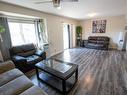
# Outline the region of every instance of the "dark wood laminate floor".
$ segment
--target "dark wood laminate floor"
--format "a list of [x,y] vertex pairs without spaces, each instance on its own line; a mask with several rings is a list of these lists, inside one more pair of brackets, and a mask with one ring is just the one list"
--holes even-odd
[[[95,50],[91,49],[81,48],[75,48],[77,49],[72,49],[66,50],[62,53],[55,55],[54,58],[68,62],[69,62],[80,65],[79,66],[79,78],[78,82],[69,94],[70,95],[127,95],[127,53],[125,52],[112,50],[112,51]],[[49,86],[37,80],[35,73],[36,72],[32,72],[30,78],[34,83],[34,84],[39,86],[49,94],[47,95],[59,95],[61,94]]]

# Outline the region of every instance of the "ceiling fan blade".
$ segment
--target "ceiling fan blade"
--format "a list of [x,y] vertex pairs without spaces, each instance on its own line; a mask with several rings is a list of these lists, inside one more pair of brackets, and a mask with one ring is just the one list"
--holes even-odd
[[52,3],[52,1],[43,1],[41,2],[35,2],[35,4],[39,4],[46,3]]
[[62,2],[78,2],[80,0],[59,0]]

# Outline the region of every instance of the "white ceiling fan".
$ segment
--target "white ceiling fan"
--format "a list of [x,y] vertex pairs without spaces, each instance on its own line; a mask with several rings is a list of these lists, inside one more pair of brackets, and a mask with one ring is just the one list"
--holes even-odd
[[60,8],[60,3],[63,2],[78,2],[78,0],[46,0],[48,1],[35,2],[35,4],[50,3],[53,3],[53,6],[56,8]]

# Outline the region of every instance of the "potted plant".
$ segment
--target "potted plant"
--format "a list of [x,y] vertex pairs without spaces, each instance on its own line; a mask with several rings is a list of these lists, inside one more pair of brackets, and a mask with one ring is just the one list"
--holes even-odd
[[5,32],[5,28],[4,27],[0,25],[0,33],[1,33]]
[[82,27],[81,26],[77,26],[76,29],[76,31],[77,37],[81,37],[82,35]]
[[76,41],[78,47],[79,46],[81,45],[82,35],[82,27],[81,26],[77,26],[76,29],[76,37],[77,43]]
[[0,26],[0,39],[2,43],[3,41],[1,34],[1,33],[5,32],[5,28],[1,25]]

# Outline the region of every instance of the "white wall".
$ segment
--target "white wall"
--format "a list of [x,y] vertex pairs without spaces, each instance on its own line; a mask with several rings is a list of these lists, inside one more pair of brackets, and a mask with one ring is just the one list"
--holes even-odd
[[[127,30],[125,30],[125,45],[124,45],[127,52]],[[127,26],[127,13],[125,16],[125,26]]]
[[34,10],[18,6],[9,4],[3,3],[0,2],[0,11],[2,11],[16,13],[25,15],[34,16],[38,17],[45,18],[47,22],[47,27],[49,36],[50,44],[50,53],[51,55],[56,53],[59,52],[63,51],[63,28],[62,23],[68,23],[72,24],[77,25],[78,21],[73,19],[68,18],[54,15],[49,14]]
[[[117,48],[119,41],[118,42],[119,38],[119,34],[120,32],[124,32],[124,26],[125,20],[125,16],[116,16],[114,17],[108,17],[102,18],[92,19],[88,20],[80,21],[80,24],[83,28],[83,39],[86,39],[90,36],[106,36],[110,37],[111,41],[110,42],[110,47],[113,48]],[[92,33],[92,21],[94,20],[107,20],[106,29],[106,33]]]
[[127,15],[125,15],[125,22],[127,26]]

